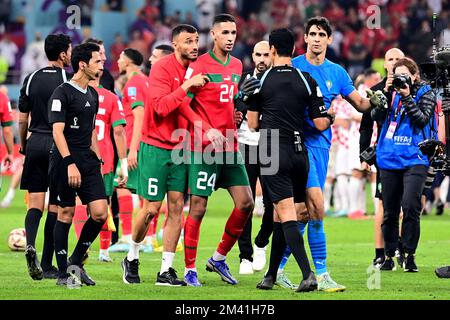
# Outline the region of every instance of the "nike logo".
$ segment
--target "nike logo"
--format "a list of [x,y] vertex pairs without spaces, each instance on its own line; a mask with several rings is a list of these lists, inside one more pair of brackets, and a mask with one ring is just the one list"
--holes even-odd
[[179,82],[180,80],[176,77],[175,76],[174,80]]

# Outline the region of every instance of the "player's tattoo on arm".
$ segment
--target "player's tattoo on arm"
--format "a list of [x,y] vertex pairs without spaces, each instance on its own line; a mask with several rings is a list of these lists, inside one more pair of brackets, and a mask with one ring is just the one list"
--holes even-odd
[[19,115],[19,133],[21,148],[22,152],[24,152],[26,147],[26,143],[28,130],[28,127],[29,113],[22,113],[22,111]]

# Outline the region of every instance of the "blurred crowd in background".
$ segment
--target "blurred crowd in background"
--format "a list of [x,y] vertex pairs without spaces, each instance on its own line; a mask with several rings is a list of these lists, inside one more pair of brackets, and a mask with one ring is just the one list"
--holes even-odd
[[[333,25],[333,41],[327,53],[329,59],[346,67],[351,77],[354,78],[369,66],[383,74],[382,61],[384,54],[389,48],[398,47],[418,62],[426,60],[431,55],[432,39],[432,18],[433,12],[437,13],[436,34],[438,38],[438,45],[450,45],[450,2],[443,0],[272,0],[196,0],[192,11],[176,11],[171,15],[165,14],[165,0],[146,0],[144,6],[136,11],[135,20],[128,25],[127,40],[120,34],[115,35],[114,42],[107,50],[109,67],[115,76],[118,72],[116,62],[121,51],[128,46],[138,49],[148,58],[153,47],[159,44],[170,43],[171,29],[180,22],[195,25],[201,33],[201,47],[204,52],[209,46],[208,32],[213,16],[219,12],[226,12],[236,16],[238,23],[238,38],[233,54],[244,62],[244,69],[251,68],[251,52],[255,43],[267,37],[271,29],[281,27],[289,27],[297,34],[296,55],[306,52],[303,38],[305,21],[312,16],[322,15],[328,18]],[[23,19],[11,20],[12,0],[1,0],[0,5],[0,83],[19,83],[24,76],[46,64],[46,59],[43,50],[43,40],[46,35],[35,34],[35,40],[25,39]],[[60,21],[65,22],[69,15],[64,8],[74,4],[81,8],[81,29],[66,30],[64,23],[54,28],[53,32],[69,31],[75,45],[90,36],[99,37],[90,32],[94,0],[45,0],[38,10],[45,11],[56,1],[61,2],[64,7],[60,12]],[[100,9],[104,11],[124,12],[128,10],[123,0],[106,0]]]

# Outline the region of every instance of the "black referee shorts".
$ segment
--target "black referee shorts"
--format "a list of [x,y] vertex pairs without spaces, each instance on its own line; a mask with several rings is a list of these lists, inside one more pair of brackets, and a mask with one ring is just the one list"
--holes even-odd
[[53,143],[53,139],[51,134],[32,133],[28,139],[25,151],[25,156],[20,187],[23,190],[27,190],[31,193],[46,192],[49,187],[49,162],[50,150]]
[[[309,169],[309,162],[308,155],[306,150],[298,153],[295,152],[293,143],[288,145],[279,145],[279,162],[278,171],[272,175],[264,175],[262,170],[261,181],[266,189],[272,203],[275,203],[284,199],[293,197],[295,203],[305,202],[306,196],[306,186]],[[261,164],[261,169],[268,165]],[[273,163],[269,164],[273,167]]]
[[103,179],[101,172],[101,165],[99,160],[96,155],[91,149],[86,150],[71,150],[71,154],[81,175],[81,186],[78,188],[73,188],[68,185],[68,178],[67,165],[63,164],[61,156],[56,150],[51,150],[50,165],[51,184],[54,191],[54,201],[61,207],[74,207],[76,198],[78,195],[83,204],[87,204],[93,201],[107,199]]

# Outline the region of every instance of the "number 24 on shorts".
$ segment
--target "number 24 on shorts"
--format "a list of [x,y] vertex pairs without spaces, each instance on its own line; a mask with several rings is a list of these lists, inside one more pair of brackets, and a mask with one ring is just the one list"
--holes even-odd
[[198,171],[197,188],[200,190],[206,190],[207,187],[211,187],[213,189],[215,184],[216,178],[216,173],[212,174],[208,180],[208,173],[204,171],[200,171],[199,173]]

